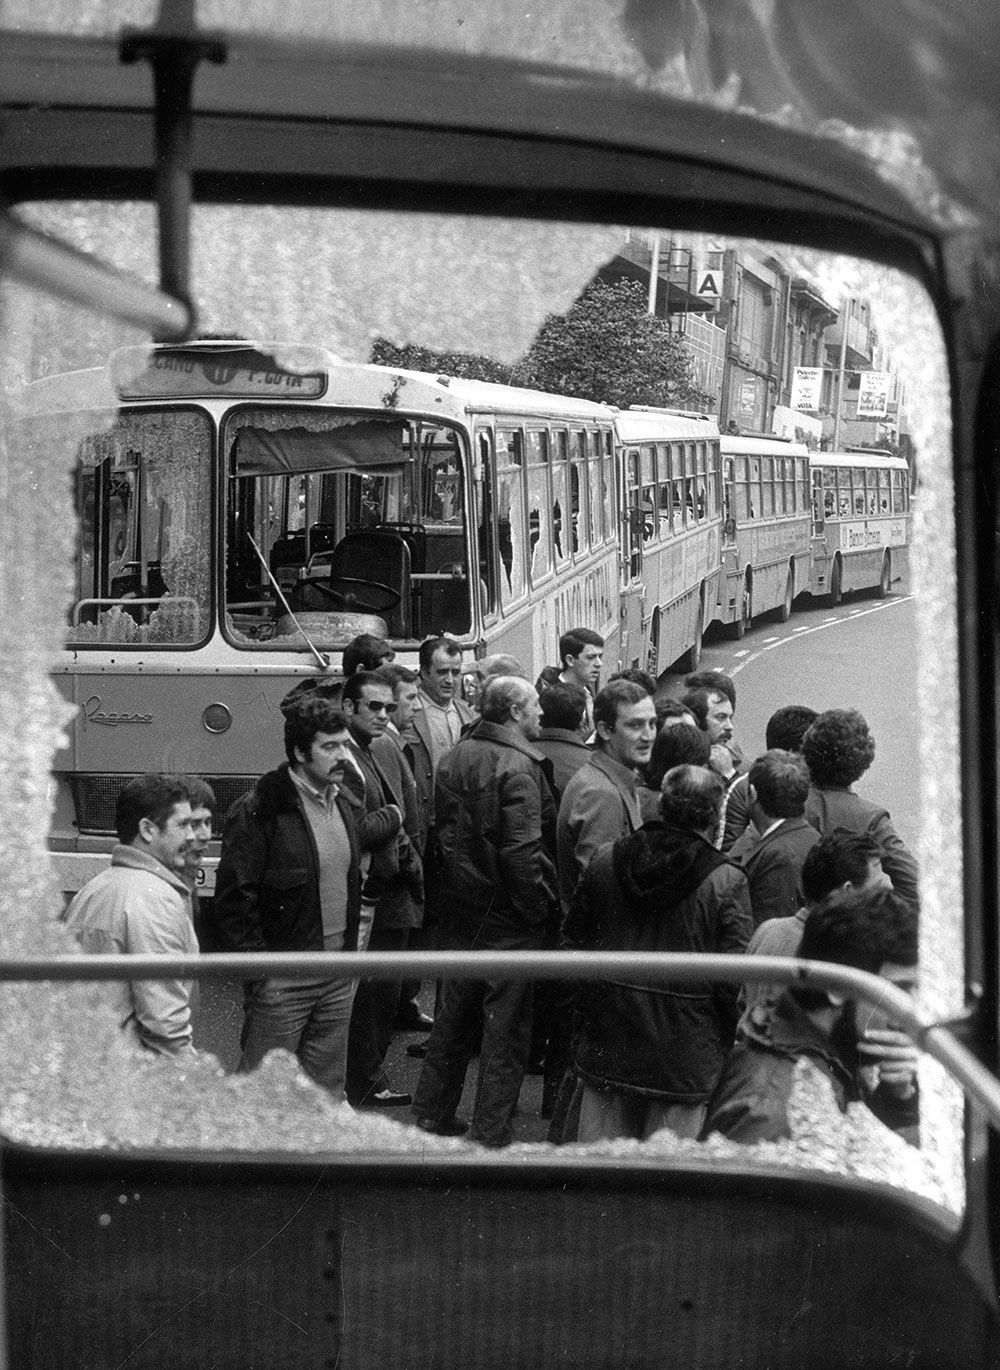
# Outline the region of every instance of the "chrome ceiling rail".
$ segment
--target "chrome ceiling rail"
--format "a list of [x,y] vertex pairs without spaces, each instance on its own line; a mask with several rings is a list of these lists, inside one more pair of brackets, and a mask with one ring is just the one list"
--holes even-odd
[[169,341],[180,341],[190,336],[193,320],[191,309],[186,303],[20,222],[8,212],[0,210],[0,273],[20,284],[40,289],[67,301],[104,314]]
[[1000,1082],[948,1028],[934,1021],[907,993],[880,976],[846,966],[803,959],[732,954],[547,951],[486,951],[297,953],[219,953],[185,956],[126,955],[0,958],[0,981],[62,981],[187,978],[259,978],[264,973],[296,978],[317,975],[350,978],[468,979],[501,978],[513,980],[546,979],[637,981],[668,984],[699,982],[802,984],[822,988],[878,1006],[925,1052],[940,1063],[992,1125],[1000,1132]]

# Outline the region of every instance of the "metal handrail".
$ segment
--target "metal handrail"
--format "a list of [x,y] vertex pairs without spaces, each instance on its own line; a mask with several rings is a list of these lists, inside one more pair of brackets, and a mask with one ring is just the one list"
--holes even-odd
[[700,982],[801,984],[829,990],[881,1007],[918,1047],[939,1062],[996,1129],[1000,1132],[1000,1081],[952,1033],[918,1005],[910,995],[886,979],[851,967],[804,959],[733,954],[494,950],[490,951],[215,953],[199,955],[79,955],[0,958],[0,982],[24,982],[141,979],[261,978],[266,974],[299,979],[319,975],[331,978],[478,979],[532,980],[537,979],[602,980],[666,984]]
[[22,284],[39,288],[48,293],[137,327],[164,341],[180,341],[190,336],[193,328],[193,312],[188,304],[20,222],[5,211],[0,211],[0,272]]

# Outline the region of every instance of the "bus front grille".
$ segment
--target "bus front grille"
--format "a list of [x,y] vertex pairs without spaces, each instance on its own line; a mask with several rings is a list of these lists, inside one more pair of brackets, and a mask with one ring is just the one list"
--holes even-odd
[[[115,812],[118,795],[125,785],[135,778],[135,774],[78,774],[67,776],[73,796],[76,821],[79,832],[90,835],[113,835],[116,829]],[[213,836],[220,836],[225,815],[234,802],[253,790],[259,777],[252,775],[219,776],[206,775],[201,777],[211,788],[216,800],[213,816]]]

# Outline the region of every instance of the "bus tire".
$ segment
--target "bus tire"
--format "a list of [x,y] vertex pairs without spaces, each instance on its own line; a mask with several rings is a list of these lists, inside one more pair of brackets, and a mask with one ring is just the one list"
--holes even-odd
[[885,598],[889,595],[891,586],[891,572],[890,557],[887,551],[883,558],[880,580],[876,593],[879,598]]
[[838,556],[834,562],[831,570],[828,601],[830,607],[837,607],[842,602],[842,564]]
[[788,573],[784,598],[778,610],[778,618],[781,623],[787,623],[791,617],[794,594],[794,569],[790,567]]

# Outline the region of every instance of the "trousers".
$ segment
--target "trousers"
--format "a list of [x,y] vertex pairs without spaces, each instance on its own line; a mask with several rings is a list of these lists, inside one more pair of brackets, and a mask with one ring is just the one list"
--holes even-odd
[[295,1055],[306,1074],[329,1092],[335,1104],[344,1100],[349,1025],[356,986],[355,980],[295,980],[270,977],[260,982],[246,1003],[243,1039],[243,1051],[239,1069],[245,1072],[255,1069],[270,1051],[281,1047]]
[[444,983],[413,1104],[413,1116],[436,1125],[453,1121],[463,1090],[467,1069],[481,1038],[478,1075],[469,1139],[493,1147],[507,1146],[513,1138],[511,1123],[523,1079],[531,1039],[533,986],[529,983],[497,981],[449,981]]

